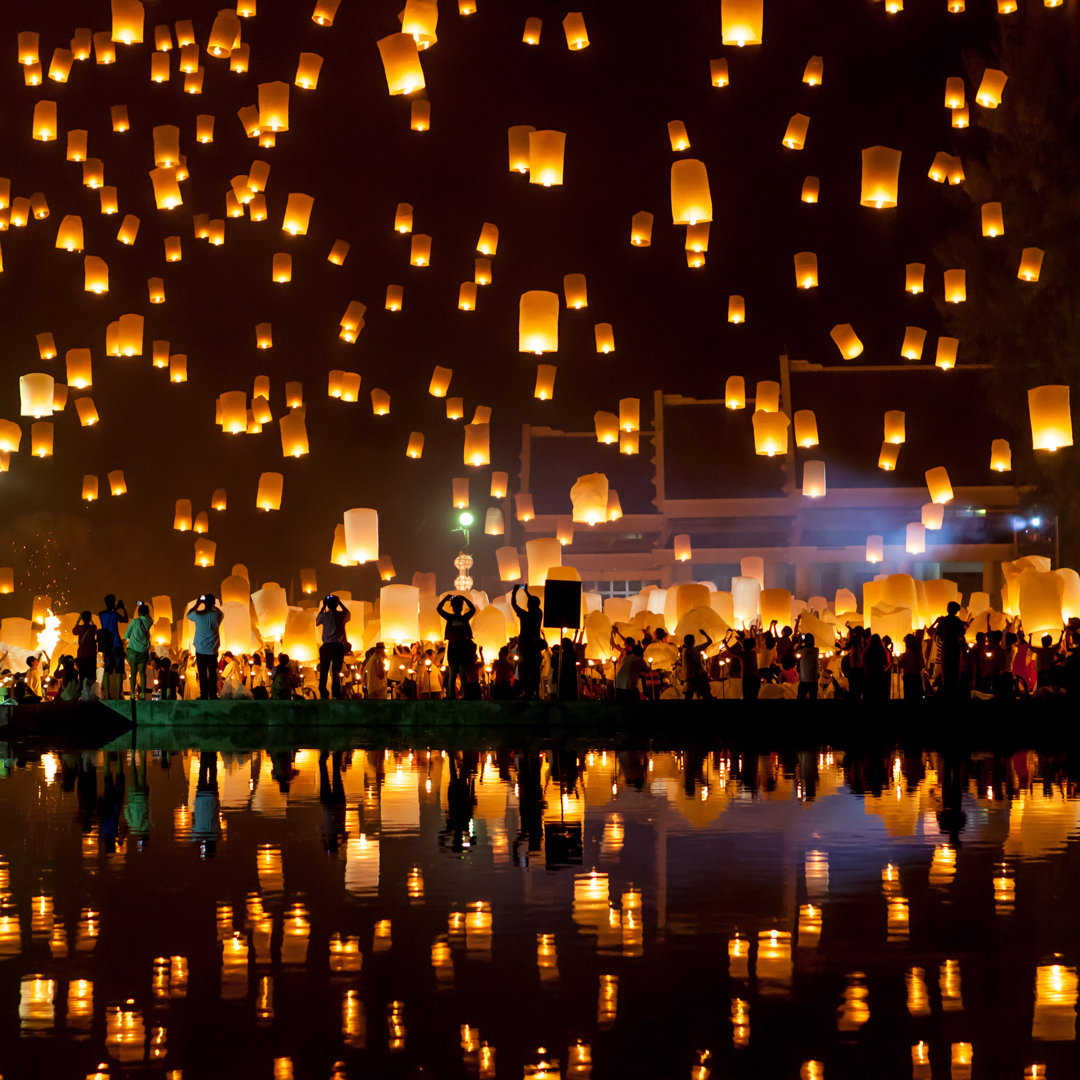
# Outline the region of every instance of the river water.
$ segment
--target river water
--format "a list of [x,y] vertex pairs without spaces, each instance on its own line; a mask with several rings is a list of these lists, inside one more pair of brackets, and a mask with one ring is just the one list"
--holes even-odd
[[509,743],[491,750],[361,747],[342,750],[126,751],[6,758],[0,780],[0,1072],[4,1078],[156,1076],[174,1078],[489,1077],[814,1078],[1072,1078],[1080,1075],[1076,1051],[1080,803],[1076,761],[1065,754],[845,750],[835,747],[754,754],[721,746],[680,750],[594,745],[522,750]]

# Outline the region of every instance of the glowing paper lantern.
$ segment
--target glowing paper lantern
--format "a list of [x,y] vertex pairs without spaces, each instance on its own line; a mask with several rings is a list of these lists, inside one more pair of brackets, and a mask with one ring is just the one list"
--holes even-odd
[[944,467],[936,467],[926,471],[925,475],[927,486],[932,502],[943,504],[953,500],[953,491],[947,471]]
[[519,304],[519,352],[530,352],[540,355],[547,352],[557,352],[558,345],[559,298],[554,292],[533,290],[522,293]]
[[601,410],[594,413],[594,426],[598,442],[604,444],[613,444],[618,442],[619,420],[615,413]]
[[901,156],[901,152],[884,146],[875,146],[862,150],[862,172],[860,205],[879,209],[896,207],[897,203],[898,176]]
[[373,415],[378,416],[384,416],[389,414],[390,410],[390,396],[388,392],[378,388],[373,388],[370,393]]
[[811,204],[815,204],[818,202],[820,190],[820,182],[818,177],[814,176],[807,176],[804,180],[800,195],[801,202]]
[[[153,304],[165,303],[164,279],[160,278],[148,278],[148,294],[149,302]],[[165,366],[163,365],[154,365],[157,366]]]
[[272,348],[273,341],[272,334],[272,323],[260,323],[255,326],[256,338],[256,348],[263,350]]
[[976,103],[986,108],[993,109],[1000,105],[1004,88],[1008,78],[1006,74],[999,70],[986,68],[976,94]]
[[[156,207],[160,210],[170,210],[182,205],[182,196],[176,174],[177,170],[173,168],[158,167],[150,171],[150,177],[152,182]],[[179,247],[179,242],[177,237],[177,247]]]
[[747,45],[757,45],[762,43],[763,10],[763,0],[721,0],[722,42],[726,45],[735,45],[741,47]]
[[517,522],[526,523],[532,520],[535,516],[532,495],[529,493],[519,493],[515,495],[515,514]]
[[1045,385],[1029,389],[1028,393],[1029,413],[1032,431],[1033,449],[1053,452],[1062,447],[1073,446],[1070,400],[1070,388],[1066,385]]
[[729,295],[728,312],[728,323],[739,324],[745,322],[745,299],[740,295]]
[[417,99],[412,102],[411,107],[410,124],[411,130],[422,132],[430,130],[430,102],[426,100]]
[[418,459],[422,456],[424,441],[424,437],[423,433],[414,431],[410,435],[406,451],[407,456],[414,459]]
[[474,282],[462,282],[459,287],[458,310],[470,311],[476,308],[477,286]]
[[289,193],[282,227],[282,231],[287,232],[294,236],[301,236],[306,235],[313,205],[313,197],[300,193]]
[[18,63],[25,65],[38,64],[40,59],[39,48],[39,33],[32,31],[22,31],[17,34]]
[[424,234],[414,234],[411,239],[410,250],[410,266],[424,267],[430,265],[431,251],[431,236]]
[[537,17],[528,17],[525,22],[522,41],[528,45],[539,45],[542,27],[542,20]]
[[667,127],[670,144],[673,151],[680,152],[690,148],[690,141],[686,131],[685,124],[681,121],[669,121]]
[[544,586],[551,570],[562,566],[562,546],[555,537],[543,537],[526,541],[527,582],[530,587]]
[[485,519],[484,535],[501,536],[504,534],[504,522],[502,510],[496,507],[490,507],[486,510]]
[[31,454],[36,457],[47,457],[53,454],[53,424],[49,421],[38,421],[31,425]]
[[602,473],[592,473],[579,477],[571,489],[572,521],[576,523],[585,523],[591,526],[607,520],[607,508],[609,488],[607,476]]
[[279,419],[279,424],[283,457],[299,457],[305,455],[309,452],[309,445],[306,427],[306,408],[302,405],[292,409]]
[[693,225],[699,222],[712,221],[712,203],[707,171],[703,162],[697,159],[687,158],[672,162],[670,179],[672,218],[675,225]]
[[755,412],[775,412],[779,411],[780,385],[777,381],[764,380],[757,383],[755,389]]
[[87,397],[76,399],[75,404],[76,410],[81,426],[91,426],[98,422],[99,418],[97,410],[92,398]]
[[813,410],[803,409],[795,411],[793,419],[796,445],[805,448],[817,446],[819,441],[816,416]]
[[15,421],[0,420],[0,452],[7,453],[17,452],[21,443],[22,433],[21,427]]
[[68,386],[77,389],[84,389],[92,386],[92,368],[91,353],[88,348],[69,349],[65,355]]
[[921,511],[921,522],[926,530],[935,531],[939,530],[943,527],[944,511],[944,505],[931,502],[923,505]]
[[528,133],[529,143],[529,182],[547,187],[563,185],[566,132],[551,130],[533,130]]
[[1064,621],[1062,609],[1066,582],[1056,573],[1027,568],[1019,574],[1018,595],[1019,614],[1023,626],[1030,639],[1035,639],[1044,634],[1057,634],[1062,628]]
[[137,216],[128,214],[124,218],[122,222],[117,234],[117,240],[126,245],[130,245],[134,244],[140,224],[140,220]]
[[492,282],[491,262],[490,258],[477,257],[474,261],[474,283],[479,286],[488,285]]
[[36,335],[35,339],[39,350],[39,355],[42,360],[49,360],[55,358],[57,354],[54,338],[52,332],[43,332]]
[[92,39],[95,58],[95,63],[105,65],[114,63],[116,59],[115,47],[111,40],[110,31],[101,31],[93,34]]
[[521,574],[519,557],[517,549],[513,547],[508,546],[498,548],[495,553],[500,581],[515,582],[520,580]]
[[418,53],[416,41],[409,33],[398,33],[387,36],[377,41],[390,96],[410,94],[425,87],[425,79]]
[[899,444],[891,442],[883,442],[879,455],[878,463],[878,467],[884,471],[894,471],[898,460],[899,452]]
[[318,26],[328,27],[332,26],[334,21],[335,16],[341,0],[316,0],[315,7],[312,15],[312,19]]
[[825,462],[817,460],[805,461],[803,468],[802,493],[804,497],[818,498],[826,496],[826,489]]
[[804,114],[796,113],[790,118],[782,140],[782,145],[789,149],[802,150],[805,144],[810,118]]
[[446,396],[453,374],[452,369],[443,367],[436,365],[433,372],[429,385],[428,392],[432,397],[442,398]]
[[815,252],[799,252],[794,255],[796,286],[803,289],[818,287],[818,260]]
[[959,343],[959,339],[943,336],[938,339],[935,360],[935,365],[942,370],[950,370],[955,367]]
[[111,0],[112,20],[111,41],[127,45],[143,43],[144,12],[141,0]]
[[53,53],[48,72],[48,77],[53,81],[60,83],[66,83],[73,63],[73,55],[69,49],[56,48]]
[[211,509],[218,512],[225,511],[227,507],[227,493],[225,488],[219,488],[214,490],[211,499]]
[[640,211],[633,216],[631,226],[631,246],[646,247],[650,246],[654,215],[647,211]]
[[760,596],[762,589],[761,583],[758,578],[747,576],[735,576],[731,579],[734,621],[744,628],[756,620],[759,614]]
[[286,407],[290,409],[299,409],[303,404],[303,392],[302,383],[295,381],[288,381],[285,385],[285,397]]
[[921,328],[913,326],[907,326],[901,348],[902,357],[909,360],[917,360],[921,359],[927,331]]
[[791,422],[785,413],[756,411],[753,415],[753,425],[756,454],[770,457],[788,452],[788,429]]
[[13,569],[9,567],[0,567],[0,595],[9,595],[13,593],[14,589]]
[[1019,279],[1029,282],[1038,282],[1045,252],[1041,249],[1036,247],[1027,247],[1022,250],[1018,274]]
[[530,172],[531,158],[531,151],[530,136],[537,130],[529,125],[515,125],[508,128],[508,142],[509,168],[510,172],[526,173]]
[[966,271],[962,269],[951,269],[944,272],[945,300],[950,303],[959,303],[966,301]]
[[810,58],[805,67],[802,80],[804,84],[811,86],[818,86],[822,84],[823,78],[823,57],[814,55]]
[[470,504],[469,487],[469,482],[468,478],[452,478],[452,506],[456,509],[464,509],[468,508]]
[[905,532],[905,550],[908,555],[924,554],[926,549],[925,536],[925,526],[920,522],[911,522],[906,525]]
[[981,216],[982,236],[987,237],[996,237],[1004,234],[1004,226],[1001,202],[990,202],[982,204]]
[[346,551],[350,560],[361,564],[378,561],[379,554],[378,514],[376,510],[367,508],[358,508],[345,511],[344,517],[344,527]]
[[829,333],[843,357],[850,360],[858,357],[863,351],[863,344],[850,324],[837,324]]
[[385,309],[393,312],[400,311],[403,306],[403,286],[397,285],[388,285],[386,292],[384,304]]
[[57,106],[56,102],[41,100],[35,104],[32,123],[33,138],[37,141],[54,141],[57,136]]
[[464,463],[469,466],[476,467],[490,465],[490,425],[486,423],[475,423],[464,427]]
[[901,446],[905,441],[906,435],[905,429],[906,425],[906,413],[898,410],[889,410],[884,415],[884,442]]
[[1011,471],[1011,450],[1009,442],[1005,439],[997,438],[992,441],[991,448],[990,469],[997,472],[1006,472]]
[[82,483],[82,490],[81,497],[83,501],[91,502],[98,500],[99,486],[98,477],[94,475],[84,475]]
[[565,300],[567,308],[581,309],[587,307],[587,294],[585,274],[576,273],[564,275],[563,283]]
[[407,644],[418,640],[420,636],[419,625],[420,595],[417,587],[410,585],[385,585],[380,588],[380,638],[399,644]]
[[578,51],[588,47],[589,41],[583,16],[581,12],[570,12],[564,18],[562,23],[568,48],[572,51]]
[[54,409],[54,377],[47,373],[33,373],[19,377],[20,401],[20,415],[36,418],[52,416]]
[[953,109],[951,113],[951,123],[953,128],[960,129],[966,129],[970,123],[969,109],[966,105],[960,108]]
[[905,269],[905,290],[914,295],[921,294],[924,290],[925,264],[919,263],[908,263]]
[[725,406],[729,409],[735,410],[745,408],[746,403],[745,380],[743,376],[729,376],[725,384]]

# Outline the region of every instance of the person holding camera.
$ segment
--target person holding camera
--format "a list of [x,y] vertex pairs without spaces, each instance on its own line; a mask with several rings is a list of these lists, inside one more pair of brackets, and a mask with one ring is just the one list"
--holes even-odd
[[203,594],[187,614],[187,619],[195,624],[193,646],[195,653],[201,700],[218,699],[218,654],[220,647],[220,626],[224,618],[224,613],[216,604],[216,597],[212,594]]
[[331,697],[327,686],[328,674],[331,678],[332,697],[337,701],[343,696],[340,677],[347,645],[346,626],[350,619],[350,612],[336,595],[329,594],[323,600],[316,618],[316,626],[322,627],[322,643],[319,650],[319,696],[323,699]]

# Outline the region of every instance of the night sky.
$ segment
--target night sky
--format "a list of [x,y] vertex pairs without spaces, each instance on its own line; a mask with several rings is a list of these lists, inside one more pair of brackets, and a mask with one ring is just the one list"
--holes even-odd
[[[456,545],[450,479],[470,474],[473,510],[482,523],[491,470],[462,466],[462,430],[426,390],[435,364],[454,368],[450,395],[463,397],[466,422],[477,405],[492,406],[492,466],[516,478],[522,422],[589,431],[593,413],[638,395],[647,429],[653,390],[718,398],[729,375],[777,379],[777,355],[837,364],[831,326],[851,322],[866,346],[860,364],[896,364],[906,324],[928,329],[926,363],[941,327],[942,276],[934,244],[952,229],[978,229],[978,209],[962,191],[926,178],[935,152],[978,154],[979,130],[954,131],[944,101],[945,78],[995,65],[996,4],[970,0],[965,14],[949,15],[944,0],[911,4],[899,16],[863,0],[766,2],[763,47],[723,47],[719,2],[601,4],[583,9],[591,45],[571,53],[561,26],[566,7],[482,0],[468,18],[443,0],[436,45],[421,53],[432,130],[410,131],[410,98],[389,96],[376,40],[398,30],[399,4],[343,0],[331,29],[311,21],[313,0],[261,0],[257,17],[240,20],[251,66],[242,76],[204,49],[219,2],[147,2],[144,45],[117,46],[117,63],[74,62],[68,83],[25,87],[16,52],[17,30],[38,30],[43,73],[77,28],[110,29],[110,3],[10,0],[0,54],[0,175],[10,177],[12,197],[44,192],[50,217],[3,233],[0,314],[4,331],[0,418],[19,420],[19,374],[47,370],[63,383],[65,350],[90,347],[95,371],[91,393],[102,421],[80,428],[72,400],[55,419],[55,456],[32,459],[29,428],[0,485],[0,565],[16,565],[17,595],[0,598],[0,614],[27,614],[33,582],[20,572],[29,548],[56,552],[72,607],[96,605],[101,593],[189,595],[215,587],[237,561],[248,565],[253,589],[268,579],[298,587],[300,567],[316,567],[320,585],[374,595],[376,570],[329,565],[334,526],[350,506],[379,510],[382,553],[392,556],[400,581],[432,569],[449,588]],[[1020,452],[1030,432],[1000,426],[974,376],[912,375],[903,483],[920,483],[924,468],[946,464],[955,483],[988,483],[989,438],[1001,434]],[[875,468],[882,416],[874,392],[849,379],[806,388],[823,436],[818,456],[845,461],[845,480],[882,479]],[[682,120],[709,174],[714,210],[706,267],[689,270],[670,210],[668,120]],[[564,273],[587,275],[589,308],[561,313],[554,402],[533,400],[536,357],[517,352],[518,299],[529,288],[561,292]],[[290,127],[269,150],[244,135],[236,110],[257,102],[259,82],[293,81],[300,51],[325,58],[317,90],[290,89]],[[507,170],[507,128],[515,123],[566,131],[565,185],[545,189]],[[222,248],[194,239],[193,214],[224,217],[229,181],[256,161],[270,164],[266,222],[227,219]],[[201,95],[185,94],[174,47],[170,83],[149,82],[155,26],[192,19],[206,81]],[[189,170],[181,209],[156,211],[148,171],[154,167],[152,127],[176,123]],[[269,375],[274,422],[257,435],[224,435],[214,424],[215,397],[226,390],[251,391],[255,376]],[[860,149],[877,143],[902,150],[898,209],[881,212],[859,207]],[[216,487],[228,489],[228,511],[209,515],[217,566],[193,566],[193,534],[172,531],[174,501],[185,497],[203,511]],[[82,186],[82,166],[65,160],[66,132],[82,128],[118,195],[119,215],[101,215],[98,193]],[[107,260],[111,287],[103,297],[83,292],[83,257],[53,248],[63,215],[82,215],[86,252]],[[284,461],[278,430],[286,379],[303,381],[311,454]],[[699,457],[715,463],[716,490],[753,455],[748,412],[739,431],[703,438]],[[476,239],[485,220],[500,228],[492,285],[480,288],[476,312],[457,311],[458,285],[472,279]],[[129,311],[146,316],[143,357],[106,357],[105,325]],[[588,445],[579,472],[634,469],[646,488],[651,457],[645,438],[638,458],[614,464],[615,449]],[[409,267],[409,239],[392,231],[396,205],[414,205],[414,231],[432,236],[431,266]],[[308,235],[293,238],[280,230],[290,191],[315,197]],[[189,381],[177,386],[151,364],[152,341],[188,356]],[[254,496],[261,471],[285,473],[281,511],[257,512]],[[59,139],[45,143],[30,139],[35,101],[58,102]],[[362,375],[359,403],[332,401],[325,391],[332,368]],[[793,254],[817,252],[821,285],[807,294],[794,288]],[[339,340],[338,323],[351,299],[367,304],[366,325],[354,345]],[[502,541],[475,533],[478,579],[496,591],[493,551]],[[630,218],[641,209],[656,215],[651,248],[630,247]],[[786,150],[780,140],[792,113],[811,116],[805,150]],[[915,298],[903,292],[905,262],[927,263],[927,293]],[[616,352],[595,353],[594,323],[613,323]],[[292,283],[271,283],[273,253],[292,254]],[[142,219],[136,243],[126,248],[115,236],[125,213]],[[803,86],[802,71],[812,54],[824,57],[824,85]],[[89,506],[79,499],[83,473],[99,475],[103,497]],[[820,203],[807,206],[798,198],[805,175],[821,177]],[[534,470],[533,492],[570,513],[569,490],[545,492]],[[216,116],[213,144],[195,141],[195,115]],[[746,297],[747,324],[726,322],[728,295]],[[1075,9],[1044,12],[1029,0],[1018,17],[1075,19]],[[725,56],[731,85],[712,87],[708,61]],[[538,47],[521,43],[526,15],[544,19]],[[123,468],[129,493],[110,499],[104,474]],[[52,331],[59,357],[40,361],[34,335]],[[372,416],[370,389],[391,393],[391,415]],[[127,104],[131,130],[113,133],[109,106]],[[403,311],[383,310],[387,284],[404,285]],[[181,236],[183,261],[165,263],[162,239]],[[411,430],[427,437],[421,461],[404,457]],[[255,349],[255,324],[272,322],[273,349]],[[326,261],[336,238],[352,244],[342,268]],[[166,303],[148,303],[147,278],[164,278]],[[971,76],[965,79],[973,126],[980,113]],[[1024,90],[1010,82],[1003,109]],[[967,354],[961,342],[960,363],[994,359]],[[937,417],[957,424],[946,438]],[[969,279],[969,309],[980,300]]]

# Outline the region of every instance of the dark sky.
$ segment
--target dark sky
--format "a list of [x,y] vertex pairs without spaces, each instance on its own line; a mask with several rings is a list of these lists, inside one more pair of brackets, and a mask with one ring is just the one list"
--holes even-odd
[[[523,422],[587,430],[597,409],[616,410],[619,397],[640,395],[645,427],[650,419],[652,390],[718,397],[729,374],[776,379],[778,353],[835,364],[840,359],[827,333],[835,323],[852,322],[867,347],[861,363],[896,363],[907,323],[929,329],[928,350],[940,329],[934,294],[942,288],[931,245],[945,229],[976,225],[970,205],[960,192],[930,182],[925,172],[938,149],[964,154],[977,145],[978,133],[953,131],[943,104],[945,77],[964,73],[960,49],[993,44],[994,3],[970,1],[966,14],[949,16],[944,0],[888,16],[879,2],[773,0],[765,5],[764,46],[722,47],[719,2],[598,4],[584,11],[591,42],[584,52],[569,52],[560,24],[566,7],[479,0],[479,11],[466,19],[443,0],[437,45],[421,54],[431,104],[431,131],[410,132],[408,99],[390,98],[376,40],[398,29],[396,4],[343,0],[333,29],[310,21],[312,0],[261,2],[258,17],[242,20],[250,73],[204,53],[202,95],[184,94],[174,51],[171,83],[148,81],[155,25],[191,17],[201,46],[220,3],[147,4],[146,44],[118,49],[118,63],[77,62],[66,85],[25,86],[16,60],[17,29],[38,29],[44,69],[78,26],[111,26],[108,1],[7,4],[0,70],[0,175],[11,177],[13,196],[45,192],[51,217],[3,234],[0,316],[5,333],[0,418],[19,419],[18,375],[45,369],[64,381],[64,351],[91,347],[94,396],[102,422],[82,429],[71,404],[55,418],[55,456],[42,462],[29,457],[29,420],[22,450],[0,480],[0,566],[56,539],[76,571],[69,583],[71,603],[92,605],[107,588],[131,598],[170,591],[176,597],[215,587],[235,561],[249,566],[252,581],[296,581],[301,567],[316,567],[322,585],[369,596],[378,587],[374,569],[328,565],[334,525],[354,505],[380,511],[382,550],[393,557],[400,579],[436,569],[446,588],[457,539],[451,534],[450,479],[464,475],[461,424],[447,422],[443,402],[426,393],[437,363],[454,369],[451,394],[465,398],[466,419],[478,403],[492,406],[492,467],[510,472],[514,486]],[[681,229],[671,226],[667,121],[685,122],[692,148],[708,167],[715,213],[706,268],[687,270]],[[589,309],[562,313],[554,402],[534,400],[535,358],[517,352],[517,307],[527,288],[562,291],[562,275],[586,274]],[[873,471],[882,422],[879,409],[849,379],[815,391],[824,456],[846,445],[851,428]],[[268,150],[244,136],[236,110],[256,102],[259,82],[292,81],[301,50],[325,57],[318,90],[290,92],[290,129]],[[545,190],[507,171],[506,129],[512,123],[566,131],[565,185]],[[228,220],[223,248],[195,241],[193,214],[222,217],[229,181],[257,160],[269,162],[268,221]],[[183,185],[184,207],[155,211],[148,171],[153,167],[152,127],[178,123],[191,178]],[[275,417],[260,435],[226,436],[213,425],[215,396],[228,389],[251,391],[254,376],[266,373]],[[899,208],[893,212],[859,208],[860,149],[881,143],[902,150]],[[192,535],[172,531],[173,506],[178,497],[207,510],[212,490],[230,494],[225,514],[211,514],[211,537],[219,543],[214,570],[196,570]],[[959,482],[985,482],[986,449],[929,432],[923,448],[908,446],[913,463],[946,464]],[[116,184],[121,214],[102,217],[97,193],[81,186],[81,166],[65,161],[66,131],[84,127],[109,184]],[[82,291],[83,258],[53,249],[63,214],[81,214],[89,252],[110,265],[110,293],[98,298]],[[311,454],[283,462],[276,420],[284,412],[284,381],[301,380],[307,403]],[[471,279],[478,230],[490,220],[501,229],[493,285],[480,289],[477,312],[457,310],[458,284]],[[130,311],[146,316],[144,356],[105,357],[105,324]],[[409,266],[409,241],[391,230],[398,201],[415,205],[415,231],[433,236],[431,267]],[[86,506],[79,498],[82,475],[124,468],[129,494]],[[175,387],[150,362],[151,341],[163,338],[189,358],[189,382]],[[290,192],[315,197],[307,237],[289,237],[279,229]],[[47,144],[30,140],[33,106],[40,98],[58,103],[60,138]],[[286,475],[281,512],[255,510],[258,475],[272,469]],[[741,438],[701,446],[717,462],[717,493],[722,493],[722,463],[751,451],[749,417]],[[326,397],[327,372],[339,368],[362,374],[356,405]],[[792,254],[818,252],[821,286],[810,294],[795,290]],[[354,346],[338,340],[338,322],[351,299],[367,304],[367,325]],[[630,218],[638,209],[655,213],[652,247],[629,246]],[[903,267],[908,260],[927,262],[927,294],[917,299],[903,293]],[[806,150],[781,147],[789,116],[811,116]],[[592,346],[595,322],[612,322],[617,350],[599,357]],[[276,251],[293,255],[293,283],[271,284],[271,258]],[[136,245],[126,248],[114,239],[125,213],[142,218]],[[474,511],[485,511],[489,470],[470,470]],[[194,137],[196,114],[217,116],[213,145],[199,146]],[[35,333],[53,331],[59,358],[43,363],[37,357]],[[184,242],[182,263],[165,264],[161,239],[178,233]],[[710,86],[709,61],[727,56],[732,85]],[[806,174],[821,177],[821,200],[816,207],[799,202]],[[392,412],[376,419],[369,402],[375,386],[391,392]],[[824,86],[801,83],[806,61],[824,56]],[[726,323],[727,296],[746,296],[744,326]],[[521,44],[527,14],[544,19],[538,48]],[[382,310],[387,284],[403,284],[405,310]],[[132,130],[113,133],[108,108],[127,104]],[[255,323],[273,322],[274,349],[255,350]],[[353,246],[343,268],[325,260],[335,238]],[[165,305],[149,305],[146,278],[165,278]],[[423,460],[403,454],[411,430],[426,436]],[[24,613],[29,596],[0,599],[0,614]],[[492,563],[496,541],[476,542],[479,570]],[[648,479],[649,453],[631,463]]]

